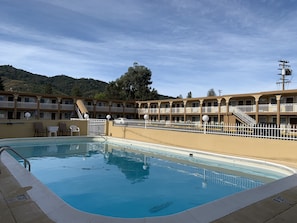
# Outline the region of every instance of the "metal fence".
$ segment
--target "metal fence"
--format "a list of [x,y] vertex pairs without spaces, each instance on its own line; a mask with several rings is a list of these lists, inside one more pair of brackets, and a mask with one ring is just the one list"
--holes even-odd
[[88,119],[88,135],[91,136],[96,136],[103,135],[105,134],[105,130],[106,120],[104,119]]
[[186,122],[188,123],[180,122],[159,121],[141,120],[135,120],[129,119],[124,122],[118,123],[114,122],[114,125],[119,126],[127,126],[132,127],[162,129],[166,130],[195,132],[205,134],[213,134],[235,136],[245,137],[264,138],[270,139],[291,140],[297,140],[297,125],[281,125],[279,126],[275,124],[257,124],[253,125],[237,124],[214,124],[194,122]]

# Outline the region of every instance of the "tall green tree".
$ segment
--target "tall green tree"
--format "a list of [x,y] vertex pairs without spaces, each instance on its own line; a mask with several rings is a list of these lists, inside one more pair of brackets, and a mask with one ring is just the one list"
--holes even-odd
[[99,100],[103,100],[108,99],[105,94],[104,92],[100,92],[100,93],[95,94],[94,99]]
[[4,86],[2,78],[0,76],[0,91],[4,91]]
[[149,100],[158,99],[158,91],[151,87],[152,82],[151,79],[152,73],[147,67],[137,64],[139,63],[134,63],[132,67],[129,67],[127,72],[115,81],[110,82],[105,91],[107,97],[112,99],[129,100]]
[[190,91],[189,93],[188,91],[187,98],[192,98],[192,92]]
[[216,96],[215,90],[212,88],[208,91],[207,96]]

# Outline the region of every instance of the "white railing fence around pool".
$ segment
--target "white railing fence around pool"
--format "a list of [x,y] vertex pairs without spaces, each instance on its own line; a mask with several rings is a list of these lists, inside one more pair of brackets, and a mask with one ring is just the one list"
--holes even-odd
[[283,124],[279,126],[275,124],[261,124],[247,125],[239,123],[237,124],[219,124],[192,122],[177,122],[161,121],[141,120],[137,120],[129,119],[122,123],[118,123],[114,121],[114,126],[124,126],[131,127],[163,129],[175,131],[183,131],[194,132],[206,134],[214,134],[236,136],[246,137],[265,138],[270,139],[293,140],[297,140],[297,125]]
[[88,119],[88,133],[86,133],[90,136],[96,136],[103,135],[105,134],[105,130],[106,120],[104,119]]

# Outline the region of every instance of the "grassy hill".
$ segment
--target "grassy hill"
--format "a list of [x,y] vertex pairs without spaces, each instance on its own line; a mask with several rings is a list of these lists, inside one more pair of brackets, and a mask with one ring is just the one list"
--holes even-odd
[[60,75],[49,77],[43,75],[35,74],[19,69],[13,67],[9,65],[2,65],[0,68],[0,76],[3,81],[5,91],[13,90],[13,91],[34,93],[49,94],[64,95],[71,96],[94,97],[98,93],[104,92],[105,89],[108,83],[101,81],[87,78],[83,78],[77,79],[64,75]]

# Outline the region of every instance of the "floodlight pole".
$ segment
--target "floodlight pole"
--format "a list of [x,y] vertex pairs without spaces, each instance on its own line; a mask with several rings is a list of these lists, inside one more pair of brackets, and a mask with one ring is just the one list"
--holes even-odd
[[286,79],[286,75],[287,76],[292,74],[292,70],[288,68],[291,66],[287,64],[290,62],[289,61],[283,60],[279,60],[279,66],[282,68],[278,68],[281,70],[281,74],[278,75],[281,75],[281,81],[276,83],[278,84],[282,84],[282,90],[285,90],[285,85],[286,83],[290,83],[290,81]]

